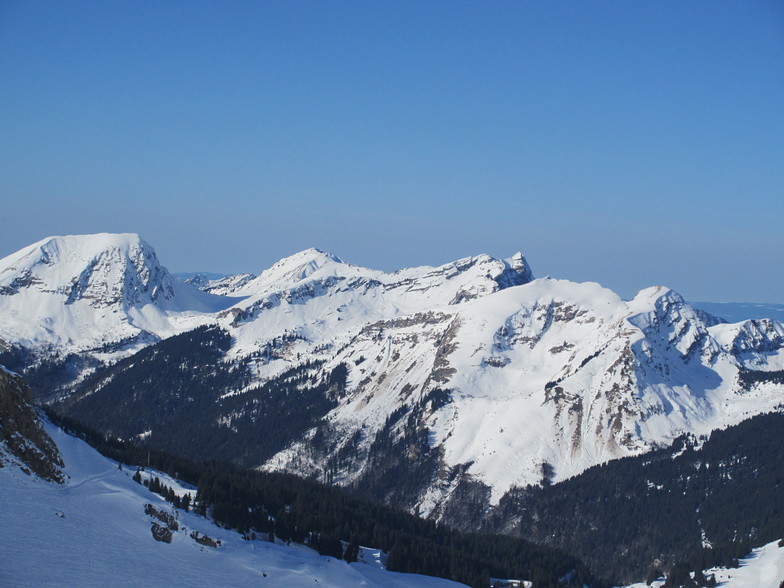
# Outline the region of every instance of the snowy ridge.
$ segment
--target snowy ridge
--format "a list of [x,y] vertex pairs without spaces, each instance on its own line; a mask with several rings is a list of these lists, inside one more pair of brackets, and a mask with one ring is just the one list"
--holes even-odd
[[[193,513],[175,510],[159,496],[132,481],[130,468],[118,469],[118,464],[105,458],[84,443],[48,423],[46,429],[59,447],[65,462],[68,479],[63,485],[47,483],[9,467],[0,469],[0,492],[6,506],[0,510],[0,525],[5,539],[0,543],[0,584],[17,587],[60,586],[127,586],[152,585],[183,586],[328,586],[338,588],[351,586],[400,588],[414,586],[432,588],[462,585],[438,578],[388,572],[377,563],[378,553],[368,549],[362,552],[367,563],[352,563],[321,556],[309,548],[243,540],[238,533],[220,528]],[[145,504],[152,504],[156,509],[173,513],[179,524],[170,544],[154,541],[151,531],[151,517],[145,514]],[[190,535],[194,531],[221,541],[220,548],[200,546]]]
[[332,254],[311,248],[283,259],[231,293],[248,296],[261,296],[275,292],[284,292],[313,283],[348,281],[348,288],[379,289],[383,292],[396,292],[396,301],[429,291],[431,300],[434,295],[444,299],[443,303],[455,303],[506,287],[531,281],[533,277],[530,268],[520,252],[505,262],[486,255],[462,259],[436,268],[428,266],[399,270],[391,274],[347,264]]
[[207,279],[199,280],[199,275],[185,282],[198,288],[207,293],[225,296],[229,296],[233,294],[250,281],[256,278],[254,274],[244,273],[213,279]]

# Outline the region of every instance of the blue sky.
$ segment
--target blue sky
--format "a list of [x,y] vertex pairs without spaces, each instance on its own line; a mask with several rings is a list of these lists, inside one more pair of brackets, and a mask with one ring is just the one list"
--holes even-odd
[[440,263],[483,252],[501,257],[523,250],[537,275],[600,282],[626,297],[648,285],[666,284],[693,300],[784,302],[784,2],[765,2],[320,2],[49,2],[0,0],[0,196],[4,219],[0,233],[0,257],[50,234],[140,232],[172,271],[257,272],[282,257],[314,245],[356,264],[385,269]]

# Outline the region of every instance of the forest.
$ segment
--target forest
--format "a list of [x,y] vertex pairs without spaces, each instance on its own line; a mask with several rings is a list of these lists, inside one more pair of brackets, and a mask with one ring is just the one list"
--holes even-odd
[[230,345],[231,336],[219,327],[206,326],[164,340],[110,366],[100,368],[79,384],[67,399],[54,404],[55,409],[115,437],[129,439],[142,435],[152,447],[194,459],[212,458],[251,467],[263,462],[318,423],[335,404],[335,399],[345,388],[347,369],[341,364],[322,376],[317,369],[321,363],[306,362],[259,386],[250,386],[250,371],[255,361],[263,361],[262,357],[249,357],[237,362],[225,360],[224,356]]

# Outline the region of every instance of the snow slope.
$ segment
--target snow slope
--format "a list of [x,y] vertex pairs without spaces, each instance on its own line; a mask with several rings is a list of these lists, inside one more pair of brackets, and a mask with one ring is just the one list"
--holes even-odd
[[713,574],[718,582],[718,587],[729,588],[777,588],[784,580],[784,548],[779,546],[779,542],[775,541],[756,549],[746,558],[741,561],[738,568],[714,568],[704,571],[708,575]]
[[[11,588],[53,586],[138,586],[142,585],[177,586],[355,586],[400,588],[414,586],[433,588],[459,585],[442,579],[388,572],[376,564],[348,563],[319,555],[306,547],[276,545],[259,541],[243,541],[237,533],[218,528],[196,514],[177,511],[180,528],[169,545],[155,541],[151,533],[151,518],[144,513],[144,505],[149,502],[160,509],[171,511],[170,505],[131,479],[129,469],[119,470],[117,464],[105,458],[81,441],[48,424],[46,428],[59,447],[66,465],[67,482],[63,485],[47,483],[9,467],[0,469],[0,526],[3,536],[0,546],[0,585]],[[194,530],[220,540],[223,544],[216,549],[199,545],[188,536]]]
[[[778,588],[784,580],[784,548],[780,547],[778,540],[753,550],[749,556],[741,560],[738,568],[711,568],[703,571],[707,577],[714,576],[717,582],[717,588]],[[649,584],[641,583],[635,583],[625,588],[648,588]],[[658,580],[649,585],[653,588],[661,588],[665,580]]]

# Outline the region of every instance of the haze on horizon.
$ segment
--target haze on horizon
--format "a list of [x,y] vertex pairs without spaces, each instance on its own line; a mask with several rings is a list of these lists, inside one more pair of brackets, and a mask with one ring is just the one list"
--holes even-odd
[[775,1],[663,3],[587,2],[395,2],[71,2],[9,0],[0,3],[0,170],[3,218],[0,258],[48,235],[111,232],[140,232],[171,271],[258,272],[283,257],[314,245],[355,264],[386,270],[448,261],[482,252],[504,258],[522,249],[537,276],[596,281],[626,297],[651,284],[669,285],[690,300],[784,302],[784,108],[784,4]]

